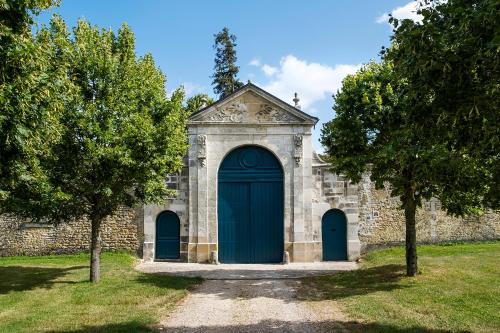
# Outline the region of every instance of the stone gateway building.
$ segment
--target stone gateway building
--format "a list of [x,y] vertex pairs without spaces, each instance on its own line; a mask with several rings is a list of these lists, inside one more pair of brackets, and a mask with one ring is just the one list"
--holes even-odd
[[[357,185],[337,179],[331,184],[335,186],[328,197],[323,193],[321,180],[327,166],[312,149],[311,130],[318,120],[248,82],[242,89],[191,116],[188,123],[189,150],[186,168],[175,181],[180,195],[161,206],[146,206],[144,212],[144,258],[169,259],[179,258],[184,261],[203,262],[216,259],[216,253],[222,263],[255,263],[282,262],[288,253],[290,261],[320,261],[325,255],[338,260],[355,260],[361,252],[358,231]],[[180,229],[173,226],[180,223]]]
[[[319,119],[302,112],[298,106],[293,107],[249,82],[233,94],[191,115],[188,123],[189,149],[186,166],[180,175],[171,177],[172,187],[178,190],[178,195],[161,206],[153,205],[144,207],[144,258],[160,260],[176,259],[193,262],[219,261],[225,263],[263,263],[289,261],[304,262],[327,260],[354,260],[359,257],[361,249],[360,237],[366,231],[360,229],[360,217],[364,220],[364,229],[370,228],[370,222],[379,212],[372,209],[372,187],[368,178],[361,184],[354,184],[343,177],[329,172],[327,164],[314,152],[311,140],[311,131]],[[489,235],[498,238],[498,223]],[[404,235],[404,224],[395,232]]]
[[[311,132],[318,119],[301,111],[296,97],[294,107],[252,84],[248,83],[227,97],[191,115],[188,123],[189,149],[182,171],[167,178],[167,184],[176,191],[176,196],[165,201],[164,205],[149,205],[135,209],[122,209],[103,224],[103,247],[108,250],[125,249],[137,251],[146,260],[167,260],[191,262],[252,263],[305,262],[327,260],[356,260],[362,251],[372,247],[404,243],[404,217],[399,205],[399,199],[391,197],[388,190],[375,190],[367,174],[358,185],[330,171],[328,166],[313,150]],[[66,253],[88,250],[91,226],[86,219],[55,225],[38,225],[4,215],[0,217],[0,255]],[[500,216],[495,212],[463,219],[450,217],[440,210],[440,201],[430,200],[417,213],[417,240],[428,243],[449,241],[500,239]]]

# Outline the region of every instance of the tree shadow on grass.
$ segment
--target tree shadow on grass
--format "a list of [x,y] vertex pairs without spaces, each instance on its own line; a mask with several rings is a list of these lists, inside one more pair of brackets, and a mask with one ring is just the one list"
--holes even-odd
[[388,291],[405,288],[400,282],[405,276],[405,265],[390,264],[351,271],[342,272],[335,275],[307,278],[303,280],[306,285],[312,285],[322,292],[318,293],[314,292],[306,294],[306,298],[321,299],[330,299],[334,300],[356,295],[362,295],[382,291]]
[[323,332],[388,333],[469,333],[471,331],[453,331],[441,329],[432,329],[419,326],[405,327],[373,323],[363,323],[352,321],[348,322],[331,320],[315,322],[308,322],[273,320],[264,320],[254,324],[230,325],[203,325],[192,327],[183,326],[162,328],[164,329],[153,328],[146,325],[134,322],[96,326],[87,326],[80,329],[72,330],[66,330],[50,331],[50,333],[105,333],[138,332],[143,333],[147,332],[182,333],[213,333],[236,332],[242,333],[265,332],[271,333],[292,332]]
[[200,278],[184,277],[174,276],[152,273],[140,273],[136,279],[137,282],[144,284],[149,284],[161,288],[175,289],[180,290],[191,289],[195,285],[199,284],[203,280]]
[[57,279],[65,276],[71,271],[83,268],[87,268],[87,266],[76,266],[60,268],[50,267],[11,266],[0,266],[0,294],[6,294],[13,291],[25,291],[37,288],[50,288],[55,283],[76,283],[71,281],[57,281]]
[[159,332],[159,330],[138,322],[132,321],[131,322],[110,324],[104,325],[89,326],[85,326],[81,328],[73,330],[56,330],[50,331],[47,333],[120,333],[131,332],[138,333],[155,332]]
[[47,333],[123,333],[128,332],[141,333],[160,332],[160,328],[155,328],[138,322],[132,321],[131,322],[111,324],[104,325],[86,326],[73,330],[58,330],[50,331]]

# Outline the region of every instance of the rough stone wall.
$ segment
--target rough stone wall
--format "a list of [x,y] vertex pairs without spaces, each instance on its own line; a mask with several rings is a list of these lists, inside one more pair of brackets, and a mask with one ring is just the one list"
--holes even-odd
[[[189,177],[187,164],[186,166],[178,173],[169,175],[166,180],[167,185],[170,189],[175,190],[175,195],[171,198],[166,199],[164,203],[160,205],[153,204],[144,206],[144,214],[141,221],[143,229],[140,234],[142,238],[143,246],[143,254],[142,258],[146,260],[153,260],[155,256],[156,218],[162,212],[168,210],[176,213],[180,221],[180,261],[187,261],[188,250],[189,232],[188,191]],[[187,163],[187,156],[183,161]]]
[[321,235],[323,215],[330,209],[339,209],[345,214],[347,221],[347,252],[348,260],[354,260],[358,258],[360,253],[360,242],[358,236],[358,219],[359,215],[358,194],[358,186],[342,175],[338,175],[328,170],[328,165],[322,161],[314,154],[313,159],[315,162],[313,165],[313,183],[314,185],[312,198],[313,202],[313,220],[315,241],[316,239],[319,243],[320,250],[316,259],[317,261],[322,260],[322,235]]
[[[389,189],[376,190],[366,174],[359,185],[358,193],[360,206],[359,227],[359,237],[364,251],[374,248],[404,243],[405,239],[405,227],[404,212],[400,208],[400,201],[398,197],[391,197]],[[441,208],[439,200],[433,199],[424,203],[422,207],[418,209],[416,219],[417,239],[418,243],[436,243],[462,241],[475,241],[500,239],[500,212],[490,211],[481,216],[471,216],[464,218],[460,218],[447,215]]]
[[[11,215],[0,215],[0,256],[25,255],[39,255],[87,251],[90,243],[90,221],[86,218],[56,225],[30,223]],[[102,226],[103,250],[128,250],[140,252],[140,238],[143,223],[142,216],[142,209],[136,209],[120,208],[116,214],[106,219]]]

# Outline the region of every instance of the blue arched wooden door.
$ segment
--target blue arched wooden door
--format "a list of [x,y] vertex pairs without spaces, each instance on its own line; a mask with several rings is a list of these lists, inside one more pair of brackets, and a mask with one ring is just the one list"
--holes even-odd
[[176,213],[169,211],[164,211],[158,215],[156,222],[156,243],[155,255],[156,259],[180,259],[180,221]]
[[323,260],[328,261],[343,260],[347,260],[347,221],[343,212],[336,209],[332,209],[323,214],[322,222]]
[[222,161],[218,174],[218,234],[219,260],[224,263],[278,263],[282,261],[284,248],[283,177],[283,171],[279,162],[274,155],[265,149],[254,146],[245,146],[234,150]]

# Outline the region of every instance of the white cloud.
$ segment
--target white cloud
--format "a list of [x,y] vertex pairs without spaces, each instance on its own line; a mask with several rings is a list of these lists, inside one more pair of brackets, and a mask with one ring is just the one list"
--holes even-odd
[[[416,22],[420,22],[423,18],[421,14],[417,14],[418,5],[419,7],[418,1],[412,1],[407,4],[401,7],[397,7],[390,12],[394,18],[401,20],[404,19],[410,19]],[[377,23],[387,23],[389,19],[389,13],[385,13],[375,19]]]
[[262,64],[260,60],[258,58],[254,58],[247,64],[251,66],[260,67],[264,74],[269,77],[274,75],[278,70],[276,67],[271,66],[267,64]]
[[259,59],[255,58],[253,59],[249,62],[249,65],[259,67],[261,66],[261,63]]
[[279,67],[267,83],[262,86],[263,89],[290,103],[296,91],[300,99],[299,103],[303,109],[312,113],[316,109],[307,110],[311,105],[330,96],[335,92],[340,89],[343,78],[347,75],[356,72],[360,67],[360,65],[354,65],[342,64],[332,67],[299,59],[292,55],[287,55],[281,59]]
[[261,68],[266,76],[270,77],[277,73],[278,71],[279,70],[275,67],[269,66],[271,65],[264,64]]

